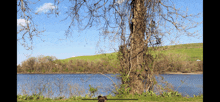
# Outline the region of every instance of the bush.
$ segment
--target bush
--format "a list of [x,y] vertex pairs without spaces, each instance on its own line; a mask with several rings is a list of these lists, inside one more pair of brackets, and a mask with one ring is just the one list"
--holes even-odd
[[89,84],[90,90],[89,88],[90,93],[90,97],[94,96],[94,95],[98,90],[98,89],[93,87],[90,85]]

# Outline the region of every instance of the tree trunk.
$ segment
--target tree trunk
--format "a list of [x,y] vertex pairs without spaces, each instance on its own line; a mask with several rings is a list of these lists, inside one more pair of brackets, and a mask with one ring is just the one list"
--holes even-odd
[[145,21],[146,23],[145,18],[146,10],[144,5],[144,1],[146,0],[133,0],[133,11],[132,26],[133,24],[130,41],[131,45],[131,49],[130,51],[131,57],[130,62],[131,66],[130,71],[130,85],[129,85],[131,89],[130,93],[132,94],[136,93],[140,94],[144,92],[144,88],[143,79],[141,76],[145,74],[145,71],[140,72],[142,68],[142,64],[144,63],[143,56],[144,38],[144,34],[146,26]]

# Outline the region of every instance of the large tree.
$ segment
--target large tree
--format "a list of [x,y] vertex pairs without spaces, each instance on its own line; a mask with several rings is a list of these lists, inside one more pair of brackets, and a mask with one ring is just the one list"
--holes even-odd
[[[125,86],[122,88],[129,89],[128,92],[141,94],[146,86],[146,91],[152,90],[154,77],[153,76],[153,67],[149,64],[152,64],[153,59],[150,54],[146,54],[148,50],[148,46],[153,46],[161,44],[161,37],[171,34],[170,30],[167,26],[175,28],[180,34],[189,36],[193,36],[197,35],[197,32],[189,32],[189,30],[198,26],[202,22],[196,22],[192,20],[200,14],[190,15],[176,8],[175,7],[170,0],[69,0],[73,4],[69,7],[68,16],[72,19],[68,28],[65,35],[67,36],[71,34],[71,29],[77,21],[78,27],[82,30],[98,25],[102,31],[101,36],[108,37],[110,41],[119,38],[120,44],[119,53],[119,58],[122,68],[121,70],[122,82]],[[18,0],[18,4],[17,6],[21,9],[20,13],[22,13],[25,20],[29,21],[31,16],[26,13],[28,9],[28,3],[24,0]],[[31,30],[27,21],[27,26],[20,30],[26,31],[22,35],[29,34],[30,40],[34,36],[34,32],[41,33],[35,29]],[[147,78],[147,85],[144,87],[143,80]],[[54,0],[54,3],[58,5],[61,2],[58,0]],[[129,28],[130,32],[127,34],[126,28]],[[56,16],[59,13],[55,12]]]

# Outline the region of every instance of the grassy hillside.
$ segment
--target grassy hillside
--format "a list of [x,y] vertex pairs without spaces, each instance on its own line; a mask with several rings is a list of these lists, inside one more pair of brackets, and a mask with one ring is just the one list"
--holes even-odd
[[81,56],[73,57],[65,59],[60,60],[63,62],[69,62],[70,60],[74,60],[73,61],[78,59],[79,60],[94,61],[98,61],[102,59],[103,58],[107,58],[111,59],[116,60],[116,56],[117,58],[116,53],[109,53],[105,54],[94,55],[88,56]]
[[[118,60],[117,59],[117,54],[116,52],[114,53],[102,54],[90,56],[83,56],[73,57],[65,59],[62,59],[51,61],[47,57],[39,59],[40,61],[36,62],[35,58],[29,59],[20,65],[17,66],[17,73],[100,73],[98,72],[105,73],[119,73],[121,68],[121,66]],[[159,58],[158,60],[154,60],[154,72],[162,73],[166,71],[167,72],[179,72],[186,73],[203,71],[203,43],[193,43],[191,44],[183,44],[171,46],[165,46],[161,47],[155,51],[150,50],[153,48],[149,48],[150,53],[154,56],[154,58],[157,54]],[[196,61],[197,59],[202,60],[200,61]]]
[[[196,61],[198,59],[202,61],[203,61],[203,43],[193,43],[189,44],[185,44],[175,45],[167,46],[163,46],[161,50],[154,52],[151,53],[154,55],[155,55],[155,54],[160,52],[166,55],[173,54],[177,54],[181,55],[183,61]],[[73,57],[61,60],[63,62],[69,62],[71,60],[77,60],[75,59],[82,60],[96,61],[100,60],[102,58],[110,58],[112,60],[116,60],[116,51],[115,53],[111,53],[103,54],[88,56],[81,56]]]

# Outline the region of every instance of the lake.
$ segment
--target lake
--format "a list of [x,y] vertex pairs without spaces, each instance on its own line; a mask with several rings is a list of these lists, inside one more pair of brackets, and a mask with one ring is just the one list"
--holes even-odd
[[[30,95],[34,93],[42,92],[42,93],[45,97],[49,97],[52,98],[60,96],[64,96],[67,98],[71,95],[84,96],[89,93],[89,84],[93,87],[97,87],[99,92],[95,93],[94,97],[96,97],[101,94],[102,95],[106,95],[110,94],[115,95],[109,90],[115,89],[113,85],[113,82],[105,76],[111,77],[110,78],[119,86],[121,84],[120,79],[115,76],[119,74],[104,74],[107,75],[106,76],[100,75],[102,74],[17,74],[17,94],[21,95],[25,94],[29,94]],[[192,98],[194,94],[195,95],[203,94],[203,74],[193,74],[189,75],[173,74],[162,74],[160,75],[164,77],[164,80],[173,85],[173,89],[181,93],[182,93],[183,96],[188,95]],[[155,76],[157,81],[159,81],[161,78],[157,76]],[[164,86],[165,84],[158,82],[161,85]],[[159,88],[155,88],[154,92],[160,92],[155,90]],[[78,92],[81,91],[81,93]]]

